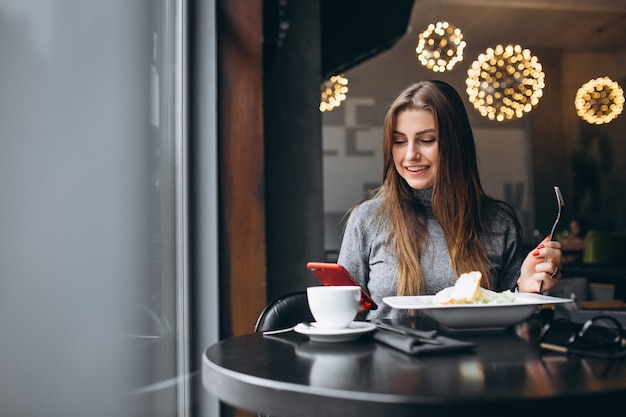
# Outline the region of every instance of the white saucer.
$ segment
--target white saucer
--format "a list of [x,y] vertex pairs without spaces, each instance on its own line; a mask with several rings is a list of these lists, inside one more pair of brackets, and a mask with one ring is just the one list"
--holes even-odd
[[366,322],[354,321],[347,328],[337,329],[324,329],[315,327],[316,322],[310,323],[301,323],[294,327],[294,331],[301,334],[309,336],[310,340],[318,342],[334,343],[354,340],[367,333],[371,332],[377,328],[373,323]]

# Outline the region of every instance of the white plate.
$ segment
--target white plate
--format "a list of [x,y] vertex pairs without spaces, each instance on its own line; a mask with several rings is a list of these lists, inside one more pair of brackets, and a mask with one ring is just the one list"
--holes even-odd
[[525,320],[531,316],[540,305],[566,303],[574,300],[529,293],[514,293],[515,298],[513,302],[493,304],[438,305],[432,303],[434,296],[397,296],[383,298],[384,302],[394,308],[419,310],[446,328],[453,331],[500,330]]
[[355,321],[346,328],[338,329],[324,329],[315,327],[315,322],[309,324],[307,323],[301,323],[294,327],[294,331],[301,334],[309,336],[310,340],[318,342],[342,342],[354,340],[367,333],[371,332],[377,328],[373,323]]

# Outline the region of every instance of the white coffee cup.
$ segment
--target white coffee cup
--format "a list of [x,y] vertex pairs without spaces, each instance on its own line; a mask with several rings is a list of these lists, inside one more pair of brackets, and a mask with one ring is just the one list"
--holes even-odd
[[307,288],[307,294],[309,307],[316,322],[317,327],[325,329],[339,329],[348,327],[355,319],[360,303],[360,287],[356,286],[317,286]]

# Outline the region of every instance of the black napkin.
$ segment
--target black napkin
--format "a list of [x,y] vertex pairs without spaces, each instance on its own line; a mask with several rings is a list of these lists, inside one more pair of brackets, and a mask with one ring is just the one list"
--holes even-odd
[[434,354],[472,350],[476,345],[472,342],[463,341],[439,335],[431,338],[439,343],[437,344],[431,344],[422,342],[419,338],[410,335],[406,335],[384,330],[378,330],[373,334],[373,339],[379,342],[410,355],[421,355]]

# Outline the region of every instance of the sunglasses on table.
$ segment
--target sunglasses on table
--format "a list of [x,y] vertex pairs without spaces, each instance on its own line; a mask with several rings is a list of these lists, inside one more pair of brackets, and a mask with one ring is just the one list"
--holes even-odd
[[539,342],[542,349],[561,353],[614,359],[626,357],[626,340],[624,330],[620,322],[612,316],[601,315],[592,318],[582,324],[563,319],[557,319],[544,325],[541,331]]

